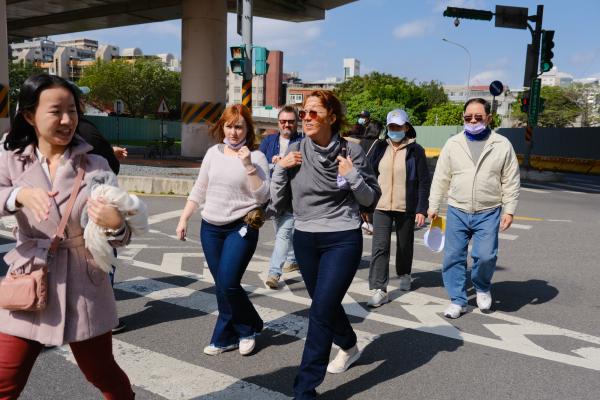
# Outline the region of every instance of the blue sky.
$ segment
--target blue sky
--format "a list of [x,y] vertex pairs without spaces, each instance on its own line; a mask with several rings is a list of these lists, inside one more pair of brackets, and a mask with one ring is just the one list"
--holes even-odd
[[[297,71],[305,81],[343,75],[342,59],[352,57],[361,60],[361,74],[378,71],[421,81],[438,80],[446,84],[465,84],[468,76],[468,56],[465,50],[443,41],[442,37],[468,47],[471,57],[471,84],[487,85],[493,80],[499,80],[513,88],[522,87],[526,45],[532,39],[528,30],[494,28],[494,21],[463,20],[457,29],[452,18],[443,17],[442,12],[448,5],[494,11],[496,4],[529,8],[529,15],[535,14],[536,6],[542,1],[510,0],[495,2],[480,0],[360,0],[327,12],[325,20],[305,23],[297,23],[255,18],[254,29],[254,44],[284,51],[284,68],[286,72]],[[550,0],[544,2],[544,28],[555,30],[554,66],[576,78],[600,77],[600,30],[599,26],[600,2],[595,0]],[[181,56],[181,24],[179,20],[56,36],[57,40],[83,36],[123,47],[140,47],[146,55],[169,52]],[[235,14],[228,14],[228,46],[241,43],[241,38],[235,31]]]

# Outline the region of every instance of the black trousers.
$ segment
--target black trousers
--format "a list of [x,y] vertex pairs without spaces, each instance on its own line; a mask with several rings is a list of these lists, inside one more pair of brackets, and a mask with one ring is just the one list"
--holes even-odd
[[369,277],[369,286],[371,290],[378,289],[386,290],[389,280],[389,267],[391,236],[393,227],[395,228],[396,236],[396,261],[395,265],[397,275],[399,276],[411,273],[413,255],[415,214],[403,212],[374,210],[373,219],[372,259],[370,264]]

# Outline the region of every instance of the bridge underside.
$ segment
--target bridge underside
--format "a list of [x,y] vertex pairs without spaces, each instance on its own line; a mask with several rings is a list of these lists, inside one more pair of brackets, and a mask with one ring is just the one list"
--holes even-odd
[[[139,24],[178,19],[182,17],[182,0],[63,0],[59,1],[37,0],[6,0],[7,25],[9,42],[18,41],[29,38]],[[298,22],[324,19],[326,11],[356,0],[253,0],[253,16]],[[236,0],[227,0],[227,12],[236,12]]]

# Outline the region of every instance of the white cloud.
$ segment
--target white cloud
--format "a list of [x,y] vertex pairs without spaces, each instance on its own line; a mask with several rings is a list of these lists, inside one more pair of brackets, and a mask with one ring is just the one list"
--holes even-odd
[[507,71],[500,69],[496,69],[494,70],[486,70],[479,73],[471,77],[470,81],[471,85],[486,85],[490,84],[493,80],[499,80],[506,83],[508,76]]
[[434,25],[432,20],[416,20],[396,27],[393,31],[393,35],[398,39],[403,39],[413,37],[419,37],[425,35],[433,30]]
[[439,12],[443,11],[448,7],[470,8],[475,9],[483,9],[487,10],[489,7],[486,1],[482,0],[436,0],[435,5],[433,9],[434,12]]

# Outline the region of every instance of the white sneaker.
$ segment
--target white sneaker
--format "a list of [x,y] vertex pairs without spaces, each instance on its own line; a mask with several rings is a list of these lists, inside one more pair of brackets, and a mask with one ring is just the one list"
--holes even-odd
[[477,292],[476,295],[476,299],[477,305],[482,312],[489,311],[491,307],[492,301],[492,297],[490,292],[489,291],[487,292]]
[[411,288],[411,275],[409,274],[404,274],[406,275],[401,275],[399,278],[399,289],[403,291],[409,291]]
[[252,337],[248,338],[240,339],[239,346],[239,350],[240,354],[244,356],[249,355],[251,354],[255,347],[255,337]]
[[341,348],[335,358],[329,363],[327,368],[327,372],[335,374],[344,372],[355,362],[360,358],[361,353],[358,349],[357,345],[345,351]]
[[456,304],[452,303],[446,308],[444,312],[444,316],[448,318],[454,319],[458,318],[463,314],[467,312],[467,308],[464,306],[460,306]]
[[213,344],[210,344],[203,349],[203,352],[208,355],[214,356],[225,352],[233,350],[237,348],[238,348],[238,344],[234,344],[224,347],[218,347]]
[[370,307],[379,307],[388,302],[389,302],[388,293],[381,289],[376,289],[375,292],[372,297],[368,302],[367,305]]

